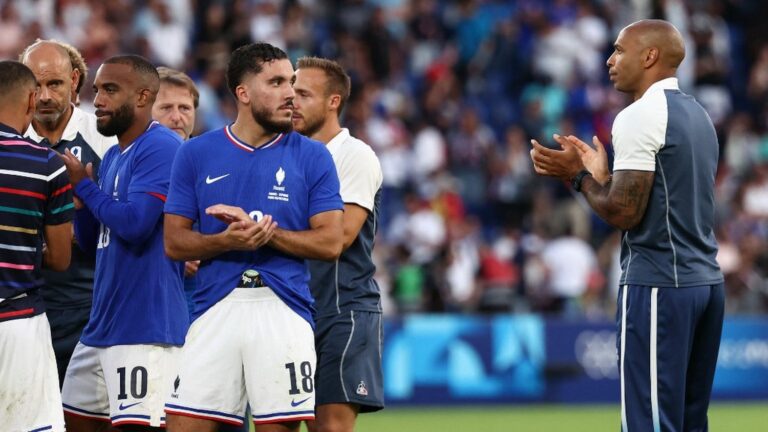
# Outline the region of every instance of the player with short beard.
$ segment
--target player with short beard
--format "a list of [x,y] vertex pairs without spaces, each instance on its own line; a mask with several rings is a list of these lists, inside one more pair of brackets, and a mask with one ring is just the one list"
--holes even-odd
[[189,321],[182,285],[182,265],[165,257],[162,236],[162,214],[173,158],[182,141],[178,135],[151,119],[151,109],[159,87],[159,78],[155,67],[144,58],[132,55],[111,57],[99,68],[94,82],[97,128],[103,134],[117,136],[119,143],[107,152],[101,165],[99,186],[91,179],[92,167],[83,165],[69,150],[63,156],[76,194],[85,206],[77,212],[75,231],[81,247],[96,250],[97,258],[93,306],[90,319],[74,352],[65,378],[62,396],[68,429],[83,432],[103,430],[104,420],[119,428],[129,427],[133,430],[155,430],[164,425],[163,407],[167,391],[176,376],[177,361]]
[[372,256],[383,177],[378,158],[367,144],[351,136],[349,130],[341,127],[339,117],[350,94],[350,78],[339,64],[328,59],[305,57],[298,60],[293,83],[295,93],[293,121],[295,130],[324,143],[332,155],[340,180],[340,193],[344,202],[343,235],[344,252],[336,262],[310,261],[311,289],[316,301],[316,348],[318,359],[316,371],[316,422],[308,423],[310,431],[329,432],[353,432],[357,413],[381,410],[384,406],[381,346],[382,339],[380,290],[373,276],[375,272]]
[[285,52],[266,43],[255,43],[234,50],[227,71],[227,82],[239,108],[235,123],[196,137],[183,145],[174,162],[169,196],[165,209],[165,242],[167,255],[177,260],[201,259],[192,325],[184,346],[180,372],[167,406],[169,432],[203,432],[216,430],[218,422],[243,424],[246,400],[250,405],[257,432],[299,431],[300,421],[314,418],[314,367],[313,302],[308,285],[308,274],[305,259],[335,260],[342,250],[342,202],[339,195],[339,182],[331,156],[322,144],[292,132],[293,68]]

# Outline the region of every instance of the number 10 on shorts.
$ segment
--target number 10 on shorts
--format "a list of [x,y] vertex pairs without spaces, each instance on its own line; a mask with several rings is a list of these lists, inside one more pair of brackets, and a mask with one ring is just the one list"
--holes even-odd
[[[304,393],[313,393],[313,382],[312,367],[310,362],[305,361],[300,364],[299,370],[301,374],[301,387]],[[288,370],[290,381],[290,386],[289,395],[296,395],[302,393],[298,386],[296,371],[296,363],[286,363],[284,367]]]
[[[147,386],[148,376],[147,369],[141,366],[139,366],[132,369],[130,375],[130,396],[135,399],[140,399],[145,397],[147,393]],[[121,367],[116,369],[119,376],[119,393],[117,399],[120,400],[125,400],[129,396],[126,391],[126,367]]]

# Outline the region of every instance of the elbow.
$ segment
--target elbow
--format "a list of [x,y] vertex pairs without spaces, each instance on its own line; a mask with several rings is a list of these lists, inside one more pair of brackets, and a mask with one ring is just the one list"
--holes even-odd
[[166,256],[172,260],[177,261],[183,261],[185,260],[179,247],[175,243],[171,236],[167,235],[164,235],[164,248]]
[[327,244],[325,248],[321,251],[321,255],[318,259],[326,261],[335,261],[339,258],[342,253],[344,249],[344,242],[340,239],[334,239]]
[[628,217],[620,215],[616,215],[612,220],[608,221],[610,225],[614,226],[614,227],[623,231],[627,231],[632,229],[636,227],[640,223],[642,219],[642,215],[633,215]]

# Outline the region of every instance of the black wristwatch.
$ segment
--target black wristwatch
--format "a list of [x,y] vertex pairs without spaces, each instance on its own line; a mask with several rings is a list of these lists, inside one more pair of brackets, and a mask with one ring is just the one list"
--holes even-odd
[[582,182],[585,176],[590,175],[591,175],[590,172],[586,170],[582,170],[572,179],[571,184],[573,188],[575,191],[580,192],[582,187]]

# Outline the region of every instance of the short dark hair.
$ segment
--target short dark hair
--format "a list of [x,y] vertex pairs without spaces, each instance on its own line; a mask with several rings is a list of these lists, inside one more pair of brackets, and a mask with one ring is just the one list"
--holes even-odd
[[226,70],[226,78],[228,87],[232,94],[236,96],[235,90],[242,82],[245,75],[249,73],[257,74],[261,72],[263,64],[276,60],[287,59],[287,54],[283,50],[265,42],[258,42],[238,47],[232,54]]
[[159,75],[160,82],[187,89],[191,94],[193,98],[193,104],[194,108],[198,108],[199,102],[199,93],[193,81],[186,73],[166,67],[162,66],[157,68]]
[[18,97],[18,91],[28,88],[37,88],[37,81],[33,72],[25,65],[17,61],[10,60],[0,61],[0,100],[8,101],[10,97]]
[[328,79],[326,90],[326,94],[336,94],[340,95],[340,101],[338,113],[341,114],[350,95],[351,89],[351,79],[340,64],[332,60],[316,57],[302,57],[297,62],[297,69],[310,69],[312,68],[322,70],[326,75]]
[[155,66],[148,60],[142,56],[131,54],[125,55],[117,55],[109,58],[104,61],[103,64],[122,64],[131,66],[134,71],[138,73],[146,86],[156,95],[159,89],[159,83],[160,81],[159,74]]

